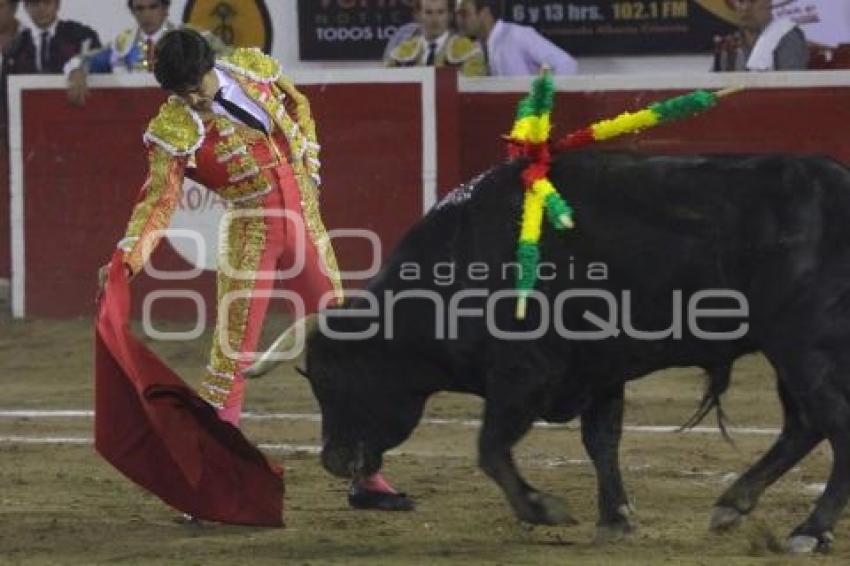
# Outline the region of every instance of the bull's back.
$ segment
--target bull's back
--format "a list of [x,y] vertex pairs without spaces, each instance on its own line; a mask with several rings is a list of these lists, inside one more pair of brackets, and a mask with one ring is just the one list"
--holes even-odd
[[[535,288],[551,299],[571,288],[593,289],[612,294],[621,302],[624,292],[629,292],[635,327],[648,329],[665,328],[670,324],[675,292],[686,299],[706,289],[728,289],[741,293],[765,314],[795,292],[813,266],[826,261],[842,261],[850,240],[850,176],[845,168],[825,158],[784,156],[651,156],[614,152],[570,152],[555,157],[549,178],[575,211],[576,229],[560,232],[545,224],[540,244],[541,261],[548,266]],[[381,274],[368,287],[379,296],[386,291],[427,289],[448,305],[455,294],[472,289],[495,291],[513,289],[516,283],[516,246],[522,212],[522,162],[511,162],[496,167],[450,195],[412,229],[389,258]],[[416,340],[426,339],[435,318],[430,305],[425,309],[411,303],[394,305],[403,315],[395,319],[418,321],[409,327]],[[463,321],[481,341],[489,336],[483,323]],[[485,279],[472,265],[488,267]],[[576,316],[580,316],[584,305],[576,304]],[[514,311],[504,309],[506,320]],[[418,267],[415,275],[406,268]]]
[[[559,233],[545,226],[542,244],[543,256],[566,260],[607,261],[612,275],[631,279],[638,287],[651,275],[652,280],[672,276],[678,289],[693,281],[702,286],[724,284],[744,289],[772,257],[807,258],[809,262],[827,260],[822,253],[841,254],[850,244],[850,172],[843,166],[827,158],[777,155],[646,156],[628,153],[587,152],[562,154],[554,161],[550,178],[575,211],[576,230]],[[506,215],[517,214],[519,201],[505,209]]]
[[[764,347],[764,332],[791,301],[832,284],[842,294],[850,281],[850,176],[844,167],[825,158],[782,156],[644,156],[625,153],[578,152],[559,155],[553,162],[550,178],[575,211],[576,229],[558,232],[545,223],[540,244],[541,262],[547,266],[534,287],[554,309],[546,335],[531,342],[543,355],[570,365],[559,390],[551,392],[566,416],[589,387],[600,387],[671,366],[723,367],[743,353]],[[380,304],[382,333],[359,348],[394,354],[406,364],[435,370],[435,374],[453,377],[438,387],[481,393],[487,369],[515,345],[493,336],[493,320],[487,315],[454,317],[456,337],[451,338],[453,307],[487,312],[485,304],[496,292],[512,290],[516,284],[516,250],[523,203],[522,161],[499,165],[448,196],[409,231],[367,287]],[[750,333],[733,341],[706,341],[694,336],[687,326],[688,300],[706,289],[737,292],[748,301]],[[604,317],[598,297],[556,302],[565,294],[581,289],[611,296],[618,310],[614,321],[622,330],[627,309],[630,329],[648,332],[668,329],[675,324],[677,307],[685,335],[646,340],[625,332],[600,340],[577,341],[564,336],[561,330],[597,330],[584,316],[588,311]],[[532,303],[526,322],[516,321],[513,301],[508,298],[493,309],[497,329],[536,328],[540,312]],[[731,332],[743,321],[734,318],[706,323],[711,331]],[[482,292],[452,307],[455,296],[478,291]],[[340,322],[364,331],[366,323]],[[392,320],[391,338],[387,340],[386,320]],[[405,291],[414,293],[409,299],[397,300]]]

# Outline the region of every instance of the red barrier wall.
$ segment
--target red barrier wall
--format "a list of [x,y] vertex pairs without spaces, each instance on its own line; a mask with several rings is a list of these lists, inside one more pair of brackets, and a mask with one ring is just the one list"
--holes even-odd
[[[24,90],[22,96],[23,144],[26,317],[67,317],[93,313],[96,271],[110,256],[124,229],[147,168],[141,138],[146,124],[164,98],[158,89],[118,89],[96,91],[84,110],[68,106],[63,90]],[[343,84],[303,87],[313,106],[322,145],[323,176],[322,201],[325,221],[329,228],[371,228],[381,237],[384,254],[422,213],[422,90],[419,84]],[[364,240],[335,240],[342,270],[360,270],[371,264],[371,248]],[[190,268],[164,241],[152,259],[160,270],[180,270]],[[189,301],[164,301],[153,310],[155,315],[182,318],[195,310]],[[207,297],[213,297],[214,279],[208,272],[197,281],[170,283],[169,287],[200,290]],[[164,287],[143,276],[133,284],[138,304],[147,291]]]
[[[146,169],[140,135],[163,96],[153,87],[95,90],[85,110],[68,106],[63,90],[24,90],[22,100],[26,262],[25,315],[59,317],[86,315],[92,313],[96,269],[110,254],[121,235]],[[504,158],[502,135],[510,129],[516,102],[528,84],[519,80],[512,92],[498,92],[501,83],[481,83],[481,91],[473,91],[452,73],[438,73],[436,82],[339,83],[303,87],[312,102],[323,147],[323,211],[328,228],[370,228],[380,236],[384,256],[422,212],[424,178],[423,155],[428,118],[436,117],[438,187],[441,194]],[[806,73],[785,77],[779,74],[746,77],[753,84],[778,78],[800,86],[753,88],[733,96],[703,116],[597,146],[657,153],[744,152],[821,153],[850,164],[850,144],[845,133],[850,122],[850,74]],[[629,90],[596,90],[591,76],[587,92],[572,86],[559,92],[553,120],[556,136],[627,110],[637,110],[654,101],[689,90],[684,88],[660,90],[648,81]],[[371,264],[370,247],[362,240],[336,240],[335,245],[343,270],[361,269]],[[153,259],[160,270],[189,268],[165,242]],[[172,283],[170,287],[196,289],[211,298],[214,281],[211,273],[197,281]],[[162,303],[154,314],[173,317],[191,313],[190,304],[183,300],[180,305]],[[162,286],[142,277],[134,283],[137,297]],[[435,105],[429,109],[422,84],[436,90]],[[0,217],[8,223],[8,202],[0,191]],[[822,85],[807,77],[828,77]],[[0,252],[0,278],[5,264]],[[4,238],[4,224],[0,220],[0,238]],[[0,247],[9,249],[7,239]]]
[[[802,154],[826,154],[850,165],[850,139],[846,133],[850,118],[850,86],[821,88],[755,89],[739,93],[724,100],[720,106],[698,117],[596,145],[596,149],[617,148],[653,153],[709,153],[782,152]],[[467,178],[489,167],[506,154],[500,137],[511,125],[518,93],[461,93],[461,123],[461,175]],[[644,91],[570,92],[558,94],[553,119],[553,137],[559,137],[598,120],[612,117],[626,110],[635,111],[657,100],[684,93],[680,90]]]

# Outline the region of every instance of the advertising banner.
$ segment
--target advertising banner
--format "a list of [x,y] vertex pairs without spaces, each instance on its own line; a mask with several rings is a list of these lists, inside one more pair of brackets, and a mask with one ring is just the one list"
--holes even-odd
[[597,0],[593,1],[507,0],[505,4],[505,19],[519,24],[531,26],[573,55],[640,55],[708,52],[712,50],[714,36],[731,32],[734,13],[725,0]]
[[[731,31],[734,12],[726,0],[503,0],[504,20],[534,27],[573,55],[631,55],[707,52],[712,50],[714,36]],[[298,10],[301,59],[305,61],[380,60],[387,41],[397,28],[413,20],[412,0],[298,0]]]
[[413,20],[412,7],[414,0],[298,0],[299,36],[301,61],[380,61],[388,40],[399,27]]

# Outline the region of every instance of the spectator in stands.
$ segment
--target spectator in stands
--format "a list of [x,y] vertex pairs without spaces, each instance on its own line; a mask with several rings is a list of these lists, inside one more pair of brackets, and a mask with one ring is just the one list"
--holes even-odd
[[21,25],[16,15],[21,0],[0,0],[0,51],[5,51],[21,30]]
[[136,26],[123,31],[108,45],[99,51],[76,56],[64,67],[69,83],[68,97],[71,102],[80,105],[84,104],[88,92],[87,73],[118,73],[147,72],[152,70],[152,58],[155,44],[165,32],[175,27],[168,19],[171,0],[128,0],[128,7],[136,22]]
[[[77,105],[84,105],[88,92],[88,73],[118,73],[151,72],[154,48],[159,39],[167,32],[177,28],[168,19],[171,0],[128,0],[128,7],[136,21],[136,26],[122,31],[113,42],[102,49],[79,55],[68,62],[64,69],[69,84],[68,93],[69,101]],[[216,55],[225,55],[233,51],[210,31],[200,31]]]
[[772,12],[771,0],[731,0],[740,21],[739,30],[731,35],[716,39],[715,52],[714,71],[748,71],[799,70],[806,69],[809,58],[809,51],[803,31],[790,19],[774,19]]
[[474,39],[474,35],[469,33],[466,25],[463,7],[463,0],[454,0],[454,7],[455,27],[458,31],[461,34]]
[[462,17],[464,32],[477,38],[484,46],[490,76],[537,75],[543,66],[547,66],[556,74],[574,74],[577,70],[577,63],[570,55],[545,38],[532,28],[502,21],[502,0],[463,0],[461,6]]
[[24,6],[35,28],[23,30],[8,47],[3,60],[3,77],[9,74],[62,73],[64,65],[73,57],[82,52],[102,47],[96,32],[83,24],[68,20],[60,20],[58,14],[61,0],[24,0]]
[[483,76],[487,74],[483,53],[478,44],[466,37],[458,34],[450,29],[451,12],[449,6],[449,0],[414,0],[414,11],[420,26],[420,32],[399,44],[389,55],[384,64],[391,67],[428,66],[442,67],[447,66],[458,67],[465,76]]

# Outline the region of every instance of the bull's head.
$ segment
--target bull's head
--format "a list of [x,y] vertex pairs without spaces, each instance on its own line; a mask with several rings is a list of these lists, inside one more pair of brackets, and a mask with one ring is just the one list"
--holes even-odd
[[319,403],[322,414],[322,463],[327,470],[335,476],[357,479],[368,477],[380,469],[384,452],[402,443],[411,433],[420,420],[425,402],[430,393],[417,386],[414,378],[421,371],[410,358],[394,355],[386,342],[381,340],[347,341],[329,337],[317,332],[308,337],[305,374]]

